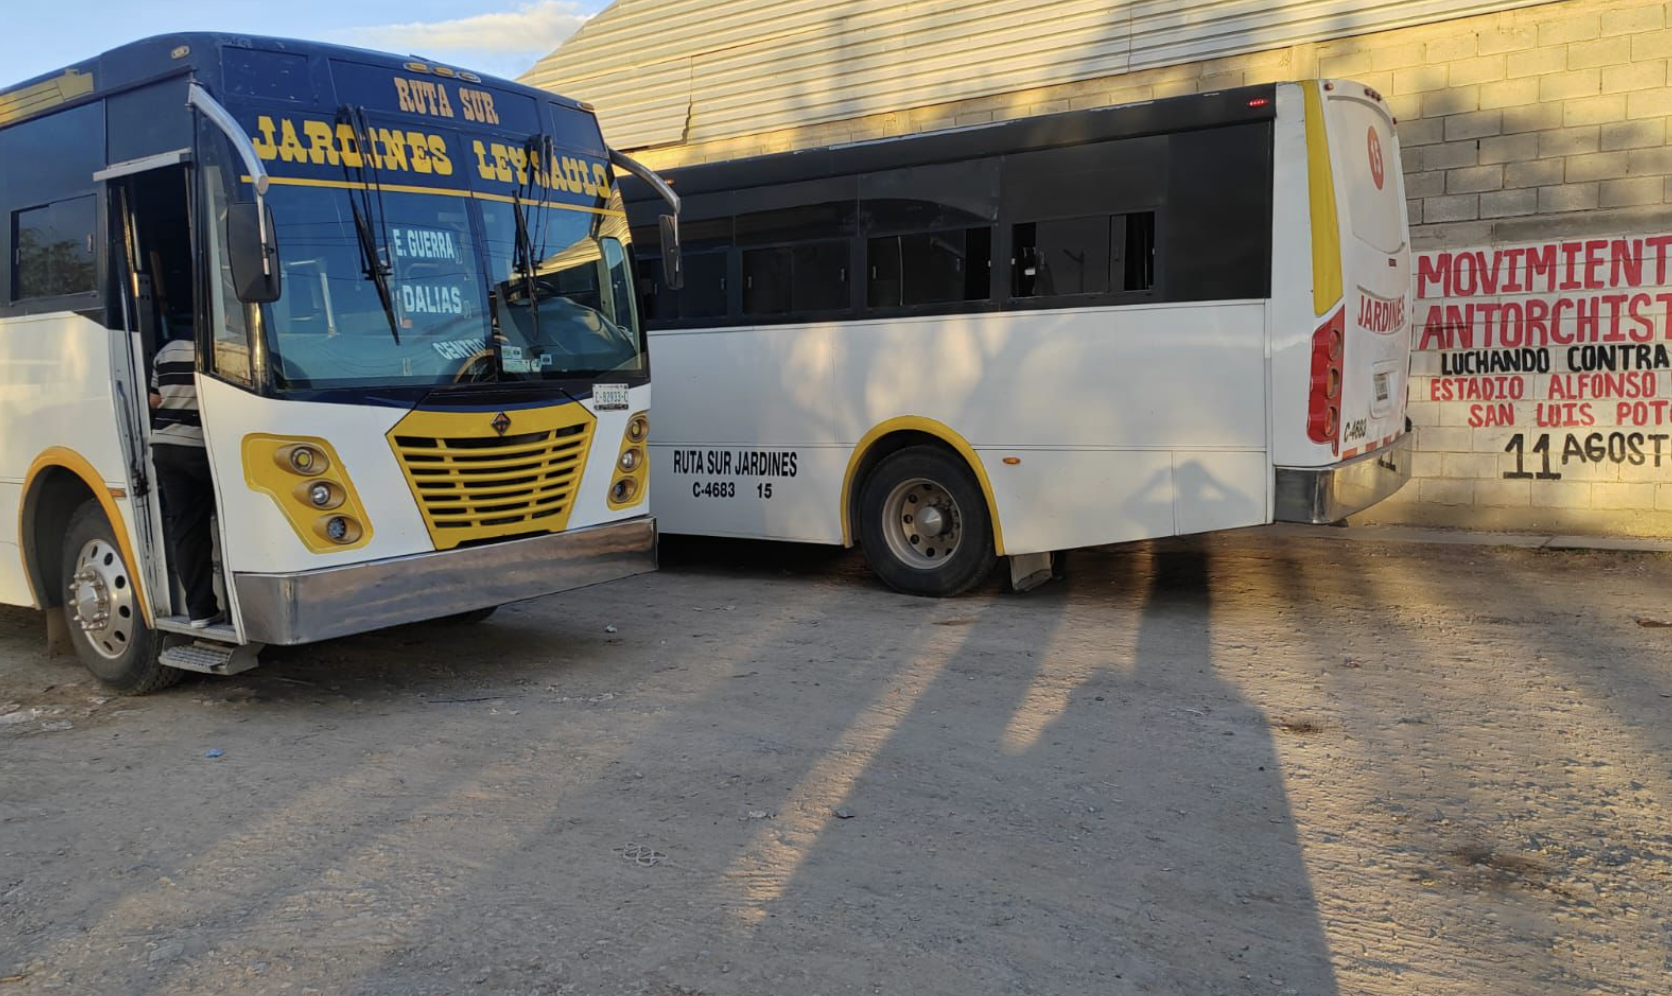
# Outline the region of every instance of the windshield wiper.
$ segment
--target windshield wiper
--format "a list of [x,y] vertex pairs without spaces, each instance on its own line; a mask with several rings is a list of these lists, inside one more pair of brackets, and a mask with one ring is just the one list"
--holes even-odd
[[372,160],[368,129],[365,125],[364,109],[343,105],[338,112],[338,124],[349,124],[353,132],[360,162],[359,167],[350,167],[346,154],[343,158],[344,176],[352,186],[347,191],[366,278],[373,282],[396,346],[401,344],[398,321],[394,309],[390,278],[392,270],[371,223],[371,189],[377,189],[380,223],[382,218],[381,185],[376,174],[377,167],[373,164],[371,180],[367,182],[367,166]]

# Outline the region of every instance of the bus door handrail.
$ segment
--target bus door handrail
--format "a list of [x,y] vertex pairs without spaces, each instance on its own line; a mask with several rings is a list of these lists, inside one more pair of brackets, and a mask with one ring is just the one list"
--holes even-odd
[[197,109],[232,142],[250,176],[256,195],[256,206],[263,275],[271,275],[269,234],[267,228],[264,197],[270,185],[270,178],[249,136],[225,107],[213,98],[201,84],[193,81],[188,86],[187,106]]

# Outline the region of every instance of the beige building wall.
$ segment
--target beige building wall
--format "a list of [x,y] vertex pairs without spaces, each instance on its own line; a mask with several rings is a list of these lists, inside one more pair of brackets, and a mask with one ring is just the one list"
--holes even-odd
[[[1411,410],[1420,437],[1412,484],[1369,516],[1378,520],[1481,527],[1633,534],[1672,534],[1672,334],[1672,286],[1662,233],[1672,233],[1672,78],[1672,17],[1664,0],[1558,0],[1470,16],[1431,14],[1425,23],[915,106],[701,139],[699,90],[682,140],[637,149],[639,159],[662,168],[1270,82],[1323,76],[1352,77],[1384,92],[1397,114],[1419,274]],[[550,82],[567,45],[544,64]],[[1539,267],[1549,255],[1558,262],[1555,275]]]

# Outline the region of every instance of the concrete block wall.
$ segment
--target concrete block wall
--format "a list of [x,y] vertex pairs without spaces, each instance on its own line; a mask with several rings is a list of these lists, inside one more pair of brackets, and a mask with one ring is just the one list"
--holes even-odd
[[1319,47],[1318,69],[1324,75],[1351,76],[1383,89],[1398,116],[1413,236],[1417,248],[1500,244],[1563,236],[1651,231],[1672,226],[1672,149],[1667,143],[1672,97],[1667,58],[1672,57],[1672,18],[1665,3],[1646,0],[1569,0],[1495,15],[1444,22],[1444,36],[1389,45],[1400,32],[1350,38]]

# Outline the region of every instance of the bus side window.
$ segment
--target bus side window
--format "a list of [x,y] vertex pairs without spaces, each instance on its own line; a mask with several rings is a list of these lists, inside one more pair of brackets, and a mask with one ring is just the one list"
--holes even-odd
[[1130,214],[1094,216],[1020,223],[1012,228],[1012,294],[1017,297],[1044,297],[1101,294],[1149,290],[1154,284],[1155,212],[1139,212]]
[[94,253],[97,206],[94,196],[84,196],[14,213],[12,231],[15,247],[13,280],[14,300],[56,297],[97,291],[97,265]]
[[867,307],[880,308],[985,300],[989,297],[992,228],[981,227],[874,237],[867,241]]
[[771,315],[838,310],[848,305],[848,242],[844,239],[744,250],[742,254],[743,294],[743,314],[748,315]]

